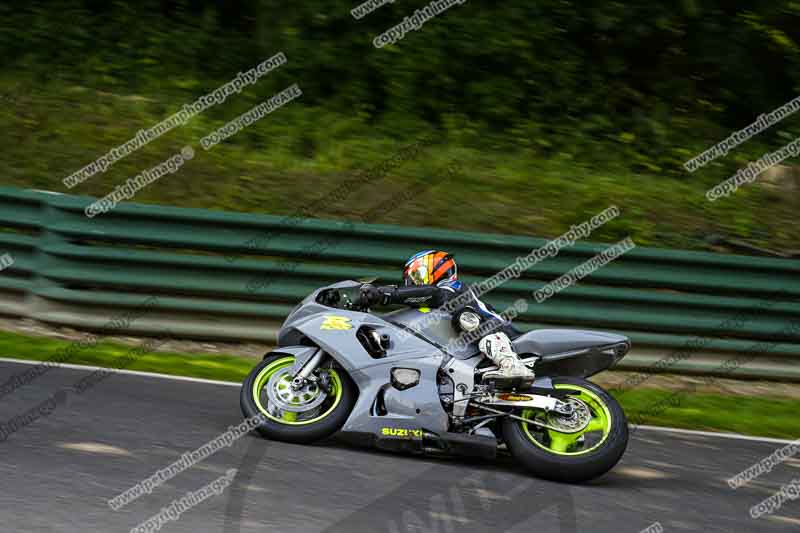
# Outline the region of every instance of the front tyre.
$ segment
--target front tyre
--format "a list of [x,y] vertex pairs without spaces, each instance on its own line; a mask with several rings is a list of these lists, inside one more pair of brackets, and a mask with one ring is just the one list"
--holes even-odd
[[329,392],[314,384],[309,384],[297,391],[291,388],[291,369],[295,361],[294,356],[276,353],[266,357],[252,370],[243,383],[240,395],[240,405],[245,418],[261,415],[265,420],[257,428],[260,434],[269,439],[302,444],[309,444],[330,436],[341,428],[351,412],[357,397],[356,386],[344,370],[332,365],[328,368],[321,368],[316,372],[328,374]]
[[530,420],[540,421],[565,431],[544,428],[508,417],[503,422],[503,435],[512,455],[529,470],[537,476],[550,480],[566,482],[582,482],[601,476],[613,468],[623,455],[628,443],[628,424],[623,410],[614,398],[598,386],[584,379],[568,377],[561,377],[552,379],[555,389],[572,391],[570,402],[577,407],[576,416],[569,420],[537,410],[524,410],[517,415]]

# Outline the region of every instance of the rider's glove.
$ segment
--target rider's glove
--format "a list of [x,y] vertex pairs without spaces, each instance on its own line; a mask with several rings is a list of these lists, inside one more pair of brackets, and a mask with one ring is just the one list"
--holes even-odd
[[370,283],[366,283],[361,286],[361,303],[368,307],[372,305],[386,305],[391,301],[392,295],[390,291],[391,287],[377,287]]
[[378,288],[371,284],[363,284],[360,289],[361,303],[367,307],[375,305],[379,305],[385,303],[386,295],[379,290]]

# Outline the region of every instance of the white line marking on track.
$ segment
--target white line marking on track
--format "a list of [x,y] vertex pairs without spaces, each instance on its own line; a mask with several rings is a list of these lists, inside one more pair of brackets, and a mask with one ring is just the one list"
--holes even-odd
[[631,428],[635,428],[652,431],[675,433],[702,436],[722,438],[750,441],[754,441],[783,444],[790,444],[796,442],[796,440],[791,440],[774,438],[751,436],[739,434],[692,430],[676,428],[663,427],[642,425],[638,426],[631,425]]
[[[60,363],[49,363],[50,367],[61,368],[92,371],[99,370],[108,370],[114,373],[121,374],[163,379],[192,382],[217,385],[241,387],[241,383],[182,376],[164,374],[140,371],[115,369],[113,368],[84,365]],[[0,362],[4,362],[35,365],[42,363],[47,363],[47,361],[34,361],[0,357]]]
[[[57,363],[50,363],[52,367],[93,371],[101,369],[109,370],[115,373],[153,378],[226,386],[241,387],[241,383],[172,375],[149,372],[117,369],[84,365]],[[674,428],[643,425],[638,426],[633,425],[629,427],[649,431],[683,434],[701,436],[770,443],[787,444],[795,443],[796,440],[751,436],[731,433],[722,433]],[[47,362],[48,361],[34,361],[0,357],[0,362],[4,362],[34,365]]]

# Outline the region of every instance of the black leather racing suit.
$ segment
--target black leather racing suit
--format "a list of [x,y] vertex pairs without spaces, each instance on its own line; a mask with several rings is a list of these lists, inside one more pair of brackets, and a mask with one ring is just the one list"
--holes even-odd
[[377,291],[382,295],[380,305],[404,305],[417,308],[428,307],[436,310],[462,295],[469,293],[468,297],[459,299],[458,303],[450,312],[456,312],[468,306],[479,315],[483,322],[496,322],[496,327],[491,330],[504,332],[511,340],[520,336],[521,332],[494,310],[492,306],[475,297],[460,281],[445,281],[435,285],[389,286],[377,287]]

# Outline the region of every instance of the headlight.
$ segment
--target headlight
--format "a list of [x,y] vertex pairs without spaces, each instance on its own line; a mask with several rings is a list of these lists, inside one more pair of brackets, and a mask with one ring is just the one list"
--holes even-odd
[[420,371],[414,369],[398,368],[391,369],[391,380],[392,386],[398,390],[405,390],[415,386],[419,383],[420,377]]
[[473,331],[479,327],[480,323],[480,317],[475,313],[471,311],[463,311],[458,318],[459,325],[463,331],[469,332]]

